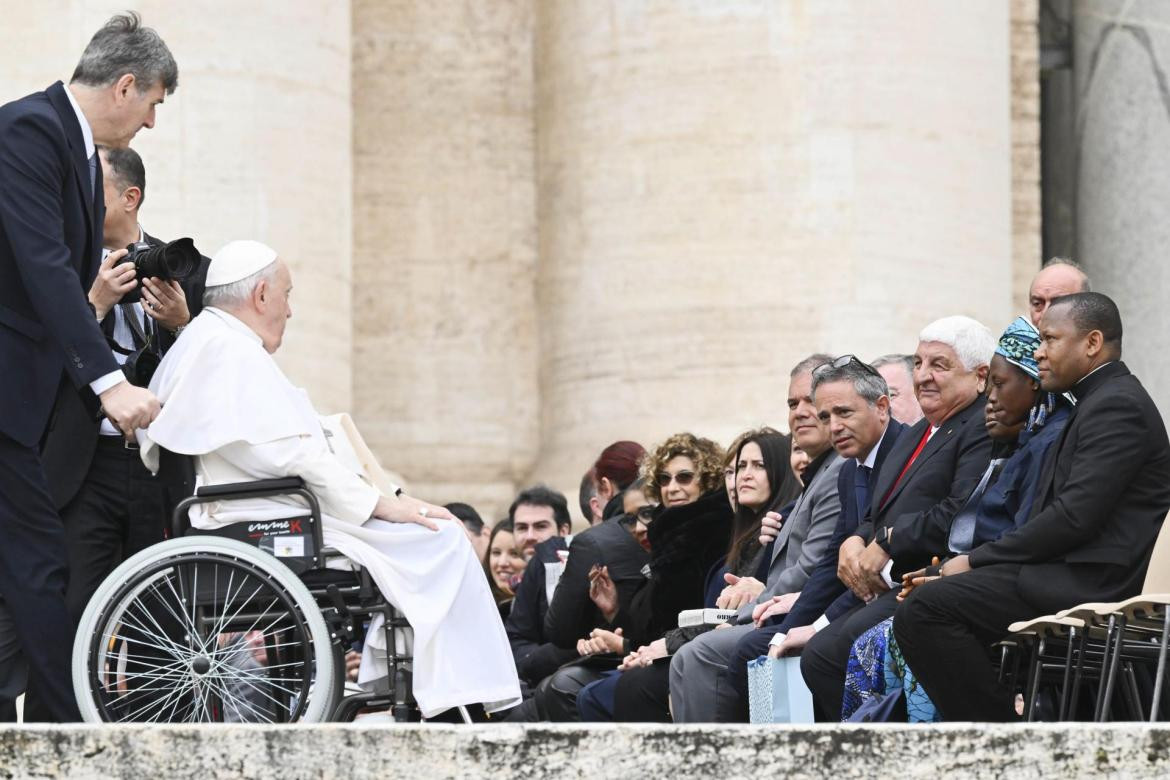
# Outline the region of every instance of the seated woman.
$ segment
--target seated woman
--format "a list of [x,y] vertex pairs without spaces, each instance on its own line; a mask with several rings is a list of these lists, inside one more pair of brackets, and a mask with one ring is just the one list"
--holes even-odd
[[487,555],[484,561],[484,570],[487,575],[490,589],[502,619],[506,619],[511,610],[516,588],[526,568],[527,560],[515,542],[512,521],[504,518],[492,528],[488,542]]
[[[688,641],[714,627],[709,624],[677,629],[678,611],[704,606],[713,607],[723,582],[722,574],[728,571],[743,576],[757,574],[764,559],[764,550],[758,540],[760,521],[765,513],[789,503],[799,493],[799,484],[790,468],[790,438],[769,429],[746,433],[738,439],[727,462],[735,464],[736,480],[733,487],[738,497],[736,511],[730,515],[729,532],[720,536],[727,545],[721,550],[707,549],[704,559],[716,561],[707,576],[694,578],[697,569],[688,575],[688,599],[685,607],[681,601],[660,597],[658,603],[651,601],[648,638],[660,632],[660,637],[629,654],[621,666],[622,673],[584,696],[582,710],[596,701],[600,704],[591,714],[603,719],[608,691],[605,686],[612,686],[612,720],[670,722],[668,703],[670,655]],[[651,526],[652,551],[665,544],[671,526],[665,523],[672,511],[667,509]],[[742,463],[762,460],[765,469],[748,479]],[[691,600],[698,593],[703,601]]]
[[[640,480],[644,494],[639,502],[627,494],[623,503],[627,512],[635,510],[633,533],[638,538],[638,526],[644,527],[650,555],[649,573],[629,601],[623,602],[606,566],[598,566],[591,574],[590,596],[609,627],[596,629],[578,643],[580,655],[591,657],[562,670],[550,685],[562,695],[571,691],[575,699],[580,684],[591,682],[616,665],[628,647],[627,637],[644,642],[661,635],[666,626],[654,625],[657,616],[669,614],[671,627],[675,624],[679,610],[703,605],[703,577],[727,547],[732,520],[722,480],[723,450],[714,442],[685,433],[673,436],[644,458]],[[566,708],[549,708],[550,716],[558,712],[573,716]],[[646,510],[647,504],[659,502],[657,511]],[[568,677],[579,683],[573,689]],[[608,662],[599,657],[613,654]]]
[[[1033,355],[1039,344],[1039,334],[1028,319],[1018,316],[1001,337],[990,365],[985,425],[995,447],[985,478],[952,521],[948,542],[951,554],[964,554],[981,544],[992,541],[1029,520],[1044,459],[1049,447],[1056,443],[1071,413],[1072,399],[1041,391],[1038,368]],[[900,689],[904,694],[908,719],[912,722],[931,722],[938,719],[933,706],[915,681],[892,636],[893,617],[869,630],[855,641],[847,667],[842,719],[849,720],[865,702]],[[937,558],[935,567],[904,575],[902,599],[913,589],[937,578]]]

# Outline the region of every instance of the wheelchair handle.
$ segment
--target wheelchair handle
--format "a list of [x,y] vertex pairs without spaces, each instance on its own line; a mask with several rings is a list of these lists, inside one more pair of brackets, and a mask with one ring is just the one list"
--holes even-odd
[[285,495],[299,496],[305,500],[311,516],[311,530],[318,557],[324,548],[321,515],[319,502],[299,476],[198,487],[194,495],[180,501],[172,514],[171,523],[172,538],[180,538],[189,526],[188,510],[193,506],[221,501],[229,501]]

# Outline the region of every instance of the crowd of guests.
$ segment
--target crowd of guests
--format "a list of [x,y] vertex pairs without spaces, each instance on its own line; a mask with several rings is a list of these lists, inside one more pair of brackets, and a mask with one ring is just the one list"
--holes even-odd
[[969,317],[951,316],[924,325],[914,354],[889,354],[868,363],[852,355],[813,354],[790,369],[787,434],[768,427],[744,432],[726,447],[685,431],[649,448],[624,440],[605,447],[581,480],[578,508],[589,528],[574,536],[566,497],[541,485],[520,492],[503,520],[490,527],[467,505],[449,504],[476,546],[507,631],[524,694],[523,704],[496,717],[517,721],[747,722],[749,661],[764,655],[798,657],[820,721],[849,720],[878,700],[891,702],[882,717],[906,721],[968,720],[1007,721],[1020,717],[1019,693],[999,681],[993,649],[1012,623],[1087,602],[1118,600],[1138,593],[1170,499],[1170,447],[1162,420],[1149,396],[1121,361],[1122,326],[1119,311],[1073,262],[1054,259],[1041,270],[1030,287],[1030,314],[1005,325],[998,335]]

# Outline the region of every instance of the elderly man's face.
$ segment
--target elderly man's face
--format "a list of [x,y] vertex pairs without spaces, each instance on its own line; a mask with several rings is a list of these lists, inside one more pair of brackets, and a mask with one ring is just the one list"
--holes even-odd
[[908,425],[913,425],[921,419],[923,415],[915,394],[912,373],[905,368],[903,362],[883,364],[878,370],[886,381],[889,390],[890,408],[891,415],[898,421]]
[[1068,265],[1058,264],[1041,270],[1034,279],[1029,290],[1029,305],[1031,323],[1038,328],[1042,317],[1054,298],[1083,291],[1085,277],[1079,270]]
[[262,283],[263,289],[258,288],[253,295],[253,303],[259,315],[259,326],[257,331],[267,352],[274,353],[280,347],[288,320],[291,316],[290,294],[292,289],[291,275],[286,263],[278,257],[276,261],[277,266],[275,275],[271,283]]
[[974,371],[966,369],[951,346],[938,342],[920,342],[914,357],[915,370],[914,377],[916,395],[924,415],[932,425],[938,426],[976,399],[983,388],[988,369],[987,365],[978,366]]

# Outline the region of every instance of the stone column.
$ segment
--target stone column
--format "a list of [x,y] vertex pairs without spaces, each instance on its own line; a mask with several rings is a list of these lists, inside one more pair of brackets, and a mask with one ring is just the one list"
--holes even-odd
[[728,442],[737,431],[763,423],[786,429],[785,397],[790,366],[815,349],[866,356],[914,349],[919,328],[938,316],[964,312],[998,330],[1009,321],[1012,277],[1011,104],[1009,4],[729,0],[725,2],[549,2],[536,4],[536,87],[542,424],[540,471],[571,487],[599,450],[615,438],[633,438],[649,445],[675,431],[690,430]]
[[386,465],[405,476],[415,494],[437,501],[460,499],[475,504],[490,523],[507,508],[516,485],[535,464],[537,422],[534,273],[535,239],[532,96],[531,9],[528,0],[468,3],[355,0],[353,9],[354,201],[354,393],[357,422]]
[[[140,215],[145,230],[163,239],[190,235],[208,256],[230,239],[253,238],[270,243],[291,265],[294,279],[293,316],[277,359],[295,382],[306,387],[323,412],[348,409],[351,401],[350,248],[350,28],[348,3],[302,0],[293,4],[267,0],[231,5],[195,0],[187,3],[147,2],[137,4],[144,23],[160,32],[180,65],[179,89],[158,109],[155,129],[141,131],[131,145],[142,155],[147,173],[146,198]],[[125,3],[60,0],[50,3],[7,4],[4,10],[4,46],[0,48],[0,72],[6,73],[2,103],[60,79],[67,82],[89,38],[109,16],[127,7]]]
[[1170,412],[1170,310],[1166,298],[1170,277],[1167,253],[1170,242],[1170,223],[1165,216],[1170,199],[1170,49],[1170,4],[1155,0],[1078,0],[1074,4],[1074,62],[1076,83],[1077,209],[1078,256],[1091,275],[1094,288],[1113,297],[1119,305],[1125,327],[1125,360],[1158,402],[1164,416]]

